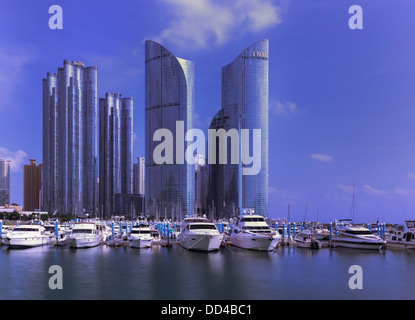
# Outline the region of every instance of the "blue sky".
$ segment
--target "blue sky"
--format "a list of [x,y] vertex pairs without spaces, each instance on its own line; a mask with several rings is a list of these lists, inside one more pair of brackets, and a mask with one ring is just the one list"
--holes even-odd
[[[355,221],[362,222],[384,220],[399,223],[406,219],[415,218],[415,99],[415,2],[411,0],[279,0],[238,0],[230,1],[196,0],[117,1],[111,0],[53,1],[3,0],[0,5],[0,157],[12,159],[11,202],[23,203],[23,166],[31,158],[42,160],[42,78],[49,72],[56,72],[65,59],[83,61],[87,66],[98,65],[98,82],[99,96],[104,98],[105,92],[117,92],[134,98],[134,157],[144,156],[144,39],[159,41],[178,57],[195,61],[196,126],[205,130],[220,106],[221,67],[232,62],[241,51],[258,40],[268,38],[270,42],[270,70],[269,217],[286,217],[289,203],[291,208],[291,220],[303,220],[307,211],[307,219],[326,221],[351,217],[353,183],[355,187]],[[352,30],[348,28],[349,7],[355,4],[362,5],[364,30]],[[63,7],[63,30],[52,30],[48,28],[49,7],[55,4]]]

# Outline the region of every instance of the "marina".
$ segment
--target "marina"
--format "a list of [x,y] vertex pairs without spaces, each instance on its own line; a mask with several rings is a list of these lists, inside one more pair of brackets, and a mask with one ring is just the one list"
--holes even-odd
[[[353,226],[347,221],[340,221],[332,224],[312,223],[294,223],[278,220],[268,220],[256,215],[242,215],[234,221],[210,221],[204,217],[185,218],[182,222],[137,220],[133,221],[118,220],[106,221],[95,219],[82,220],[76,219],[70,222],[48,221],[40,225],[38,221],[20,222],[17,226],[2,225],[2,245],[0,249],[0,299],[154,299],[194,300],[205,299],[270,300],[281,299],[415,299],[415,294],[407,280],[415,276],[415,252],[412,240],[414,220],[406,221],[404,225],[369,224]],[[346,229],[364,231],[364,237],[373,237],[385,244],[375,250],[360,246],[342,246],[336,241]],[[42,245],[17,247],[9,244],[14,234],[29,228],[36,230],[49,240]],[[364,271],[364,290],[351,290],[349,286],[349,268],[353,265],[360,265]],[[52,290],[47,286],[51,274],[47,271],[53,264],[63,268],[64,290]],[[260,239],[267,239],[267,247],[240,245],[244,242],[233,243],[236,230],[254,243]],[[399,285],[400,290],[392,292],[383,288]],[[101,241],[95,242],[98,235]]]
[[294,223],[278,220],[266,219],[260,215],[250,214],[244,214],[235,219],[216,221],[209,220],[205,217],[187,217],[181,221],[162,220],[150,221],[142,217],[133,221],[126,221],[124,217],[111,220],[91,219],[74,219],[68,222],[32,220],[25,222],[17,222],[16,225],[0,223],[1,229],[0,237],[1,245],[11,248],[23,248],[48,245],[53,246],[67,246],[73,248],[89,248],[101,245],[112,246],[125,246],[144,249],[156,246],[169,247],[173,245],[180,245],[187,250],[208,252],[217,251],[221,247],[238,247],[242,249],[256,251],[272,251],[281,246],[295,246],[312,249],[331,248],[345,248],[371,250],[400,249],[408,250],[415,249],[415,220],[408,220],[401,224],[388,224],[382,223],[354,224],[351,219],[341,219],[337,222],[325,224],[317,222],[306,222]]
[[[101,300],[110,299],[159,300],[163,299],[182,300],[277,300],[292,299],[296,300],[337,299],[415,299],[415,294],[411,280],[415,275],[415,253],[411,250],[360,250],[345,248],[326,248],[319,250],[312,250],[291,246],[281,246],[270,252],[246,250],[236,247],[222,247],[217,251],[208,253],[188,250],[179,245],[166,246],[154,245],[148,249],[136,249],[125,246],[112,247],[104,245],[86,249],[79,249],[49,245],[19,250],[9,249],[5,246],[0,247],[0,300],[36,299],[48,300],[71,299],[78,300],[97,299]],[[350,276],[349,269],[351,265],[360,265],[364,271],[363,282],[363,290],[351,290],[348,284]],[[51,276],[48,272],[51,265],[60,265],[63,271],[63,290],[52,290],[47,286]],[[400,290],[384,290],[396,287]]]

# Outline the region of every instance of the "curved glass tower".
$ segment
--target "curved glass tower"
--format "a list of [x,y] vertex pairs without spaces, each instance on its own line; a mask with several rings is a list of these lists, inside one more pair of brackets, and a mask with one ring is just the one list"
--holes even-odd
[[86,213],[92,215],[96,214],[97,204],[97,112],[98,107],[97,88],[97,67],[85,67],[82,62],[64,60],[64,66],[58,69],[58,73],[47,73],[47,78],[43,80],[43,207],[46,211],[79,215]]
[[[186,142],[183,143],[185,132],[193,127],[194,109],[194,62],[175,57],[171,52],[156,42],[146,40],[145,45],[145,149],[146,167],[145,192],[146,214],[160,218],[166,218],[180,219],[186,215],[193,216],[195,208],[194,197],[195,187],[194,183],[195,179],[194,165],[187,165],[185,159]],[[173,160],[171,164],[158,164],[153,157],[154,150],[162,142],[153,140],[154,133],[159,129],[165,129],[173,134]]]
[[[209,206],[215,209],[217,218],[227,217],[242,213],[243,209],[254,209],[256,213],[268,217],[268,112],[269,108],[268,81],[268,63],[269,43],[266,39],[254,43],[242,52],[238,56],[232,63],[222,68],[222,109],[216,114],[211,123],[210,129],[218,129],[222,128],[227,131],[233,128],[239,130],[239,165],[230,164],[229,150],[227,164],[209,164],[209,178],[210,184],[209,191]],[[257,155],[257,161],[261,164],[259,173],[250,175],[244,173],[244,169],[250,166],[242,163],[242,155],[252,153],[253,147],[253,132],[256,128],[261,131],[260,146],[261,153]],[[240,132],[244,129],[249,129],[249,142]]]

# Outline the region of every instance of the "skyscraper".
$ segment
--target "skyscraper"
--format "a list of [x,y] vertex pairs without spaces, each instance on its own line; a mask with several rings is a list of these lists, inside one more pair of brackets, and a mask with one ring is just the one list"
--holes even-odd
[[8,160],[0,159],[0,206],[4,206],[6,204],[10,204],[10,163],[12,163]]
[[86,213],[94,215],[97,209],[97,178],[98,174],[97,159],[97,111],[98,107],[97,86],[97,67],[85,67],[82,62],[64,60],[64,66],[58,69],[58,73],[47,73],[47,78],[43,79],[43,211],[82,215]]
[[[178,58],[164,47],[154,41],[146,41],[145,46],[145,139],[146,177],[145,182],[146,214],[161,217],[179,218],[185,215],[193,215],[195,208],[194,180],[195,172],[194,165],[187,164],[184,158],[187,142],[183,143],[185,132],[193,127],[194,111],[194,62]],[[174,151],[172,163],[158,164],[153,157],[154,150],[160,142],[153,140],[154,134],[159,129],[165,129],[173,134],[173,146],[171,146]]]
[[36,165],[36,159],[29,159],[31,165],[24,165],[24,211],[33,211],[36,209],[41,209],[41,204],[42,182],[42,164]]
[[133,98],[121,98],[121,94],[117,93],[106,93],[105,98],[99,98],[99,212],[102,217],[109,217],[114,210],[114,194],[131,194],[133,178],[132,174],[133,170]]
[[136,194],[144,195],[145,193],[145,158],[143,157],[138,157],[137,159],[137,163],[134,163],[134,171],[133,176],[134,174],[133,181],[133,193]]
[[[222,68],[222,109],[216,114],[211,123],[210,128],[215,129],[223,128],[227,131],[234,129],[239,130],[239,164],[230,164],[230,152],[228,152],[228,161],[226,165],[216,164],[209,164],[209,206],[215,208],[217,217],[231,216],[236,214],[245,208],[254,209],[257,214],[268,217],[268,112],[269,106],[268,85],[268,61],[269,43],[267,39],[254,43],[238,55],[234,61]],[[258,142],[261,152],[258,156],[260,164],[260,171],[256,174],[244,174],[244,168],[250,167],[243,164],[241,160],[244,155],[249,155],[249,151],[253,149],[253,131],[256,129],[260,130],[261,136],[260,142]],[[249,141],[241,132],[244,128],[249,130]]]

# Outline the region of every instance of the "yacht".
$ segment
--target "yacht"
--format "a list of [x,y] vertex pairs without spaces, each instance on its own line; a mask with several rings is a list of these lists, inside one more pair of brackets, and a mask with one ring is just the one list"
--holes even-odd
[[77,248],[85,248],[94,247],[100,245],[101,239],[102,241],[102,236],[94,223],[90,222],[80,222],[74,224],[71,234],[67,236],[67,242],[70,247]]
[[238,217],[235,223],[231,228],[230,239],[231,245],[247,249],[262,251],[272,251],[278,244],[282,236],[277,232],[271,229],[265,221],[262,215],[248,214],[246,215],[242,215]]
[[153,237],[151,233],[150,227],[146,224],[140,224],[132,227],[131,233],[129,234],[128,238],[129,246],[133,248],[150,248],[152,245],[153,241]]
[[45,245],[49,244],[49,236],[45,234],[45,228],[40,225],[19,225],[12,229],[12,231],[8,232],[5,238],[3,238],[3,244],[4,244],[12,248],[18,248],[33,247]]
[[185,218],[181,226],[182,228],[180,233],[178,236],[178,240],[181,246],[188,250],[208,251],[217,251],[220,247],[224,238],[224,234],[219,232],[215,224],[206,218],[204,217],[196,217],[192,218]]
[[322,242],[319,240],[317,240],[312,230],[303,230],[305,231],[299,233],[295,236],[294,240],[298,247],[305,248],[315,249],[319,249],[322,248]]
[[340,225],[336,223],[336,230],[332,240],[333,245],[338,247],[342,247],[360,249],[377,249],[377,250],[385,248],[386,241],[381,239],[379,236],[375,235],[367,228],[360,226],[356,226],[352,224],[351,220],[340,220]]
[[386,238],[387,244],[386,243],[387,248],[411,249],[415,249],[415,220],[409,220],[405,222],[402,230],[396,230],[390,231]]

